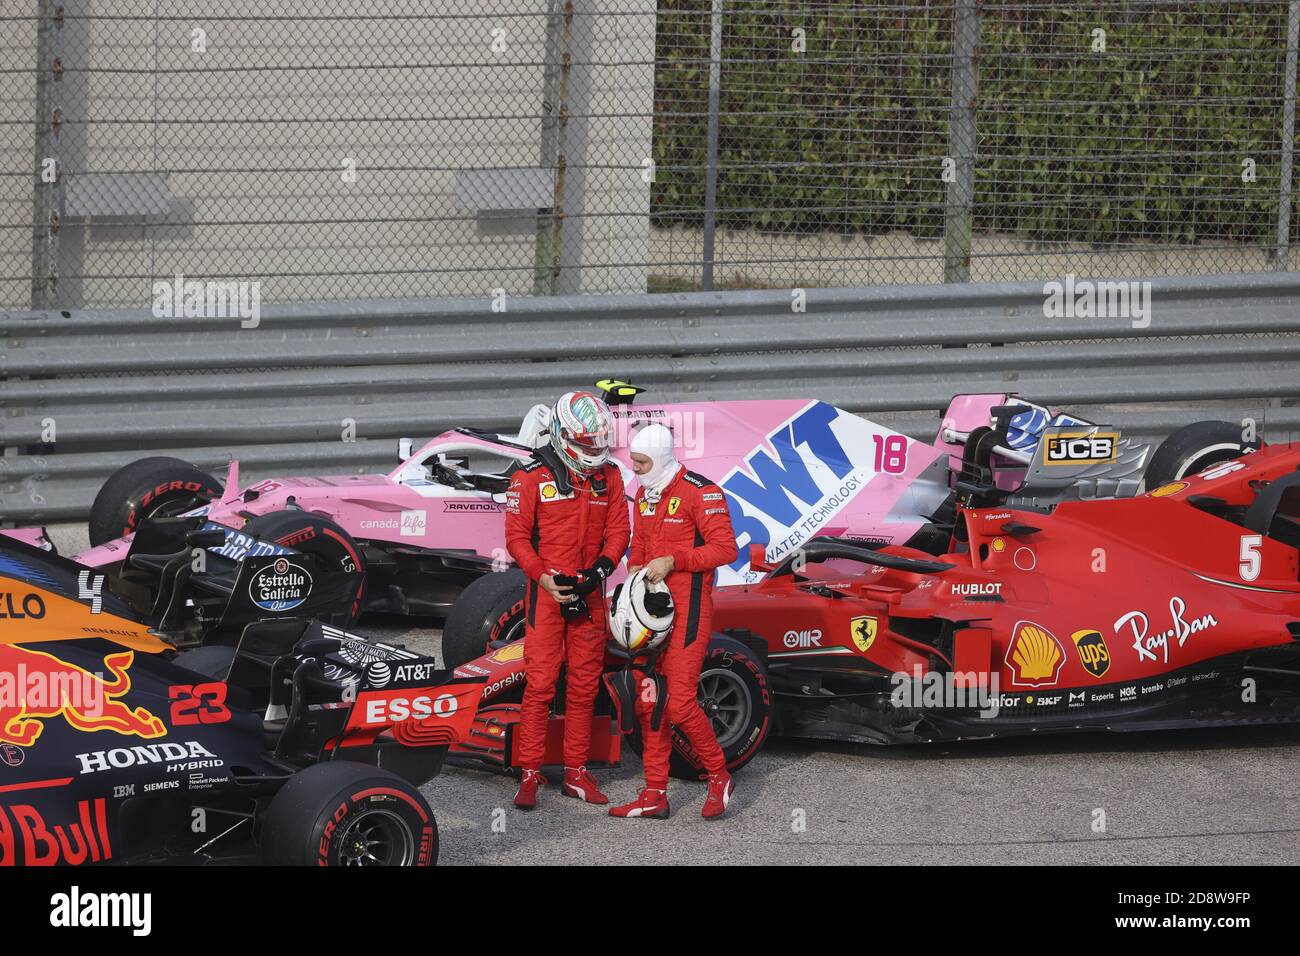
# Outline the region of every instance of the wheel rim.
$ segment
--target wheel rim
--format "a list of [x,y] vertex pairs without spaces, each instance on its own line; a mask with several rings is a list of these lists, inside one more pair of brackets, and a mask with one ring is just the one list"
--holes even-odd
[[702,672],[699,683],[699,704],[709,718],[718,743],[724,750],[743,736],[749,726],[753,709],[752,698],[748,687],[733,671],[726,669],[718,669]]
[[361,812],[352,819],[339,839],[339,858],[342,866],[410,866],[414,858],[415,840],[410,828],[400,816],[388,810],[374,809]]
[[520,614],[502,629],[499,636],[489,642],[489,648],[503,647],[524,637],[526,629],[526,620],[524,615]]
[[191,495],[184,498],[161,502],[145,513],[144,518],[174,517],[182,515],[210,502],[208,498]]
[[1242,454],[1242,448],[1233,446],[1219,446],[1208,450],[1204,449],[1195,456],[1186,460],[1173,476],[1175,480],[1180,480],[1190,475],[1197,474],[1207,469],[1211,466],[1238,457]]

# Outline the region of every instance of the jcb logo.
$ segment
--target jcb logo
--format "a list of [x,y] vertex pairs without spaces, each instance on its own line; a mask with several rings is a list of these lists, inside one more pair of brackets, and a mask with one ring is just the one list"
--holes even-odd
[[1052,465],[1103,464],[1115,461],[1117,455],[1118,433],[1096,433],[1063,432],[1047,436],[1045,450],[1045,464]]

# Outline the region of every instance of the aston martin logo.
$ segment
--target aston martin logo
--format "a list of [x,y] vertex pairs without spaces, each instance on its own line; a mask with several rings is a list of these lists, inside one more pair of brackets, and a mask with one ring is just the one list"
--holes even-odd
[[860,616],[852,618],[850,622],[851,636],[854,644],[859,651],[864,653],[868,651],[874,642],[878,632],[878,621],[876,617],[870,616]]
[[1064,647],[1049,631],[1031,622],[1021,621],[1014,628],[1012,640],[1009,644],[1005,660],[1012,673],[1012,684],[1022,686],[1048,686],[1055,685],[1065,658]]

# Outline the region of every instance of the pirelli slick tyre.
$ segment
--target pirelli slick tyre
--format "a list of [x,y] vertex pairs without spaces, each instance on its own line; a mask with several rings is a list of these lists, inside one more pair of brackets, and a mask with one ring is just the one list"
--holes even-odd
[[471,582],[457,598],[444,624],[442,639],[442,658],[444,668],[454,668],[482,656],[492,642],[512,642],[524,636],[526,578],[521,569],[512,568],[501,572],[489,572]]
[[[712,637],[701,671],[699,686],[699,701],[710,721],[726,760],[728,771],[735,771],[749,762],[764,744],[771,726],[773,703],[767,671],[761,659],[749,646],[729,636],[716,634]],[[703,770],[689,752],[689,745],[683,736],[674,731],[669,769],[671,776],[678,779],[697,780],[703,778]],[[638,755],[644,751],[639,722],[629,738],[629,744]]]
[[1259,448],[1261,443],[1257,440],[1250,442],[1243,441],[1243,429],[1242,425],[1221,421],[1208,420],[1190,424],[1171,433],[1155,450],[1145,471],[1145,486],[1148,491],[1205,470],[1215,464],[1233,459]]
[[390,771],[351,761],[331,761],[313,765],[292,776],[273,798],[262,820],[260,839],[263,863],[274,866],[380,866],[411,867],[436,865],[439,845],[435,817],[420,791]]
[[132,533],[143,519],[178,515],[199,507],[222,495],[222,485],[214,478],[184,460],[163,455],[138,460],[120,468],[105,481],[92,504],[88,532],[90,544],[96,546]]
[[242,530],[249,535],[314,557],[322,566],[341,569],[346,573],[359,575],[361,582],[355,601],[348,607],[342,607],[325,622],[343,627],[354,622],[359,615],[364,599],[366,566],[363,554],[351,537],[344,529],[326,517],[310,512],[292,509],[287,509],[256,516],[247,522]]

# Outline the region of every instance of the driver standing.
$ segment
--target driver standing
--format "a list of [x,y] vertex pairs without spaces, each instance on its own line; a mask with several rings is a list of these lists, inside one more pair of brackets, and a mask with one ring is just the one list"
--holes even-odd
[[[518,759],[523,773],[514,804],[529,811],[536,806],[538,787],[548,781],[541,774],[549,712],[562,664],[567,665],[562,794],[595,804],[609,803],[585,765],[590,745],[593,710],[605,654],[604,581],[622,559],[629,543],[630,524],[620,469],[608,461],[614,419],[604,401],[587,392],[568,392],[559,399],[551,413],[549,444],[536,450],[533,461],[515,471],[507,492],[506,541],[509,553],[527,577],[525,652],[526,681],[519,727]],[[597,608],[590,608],[586,600],[594,591]]]

